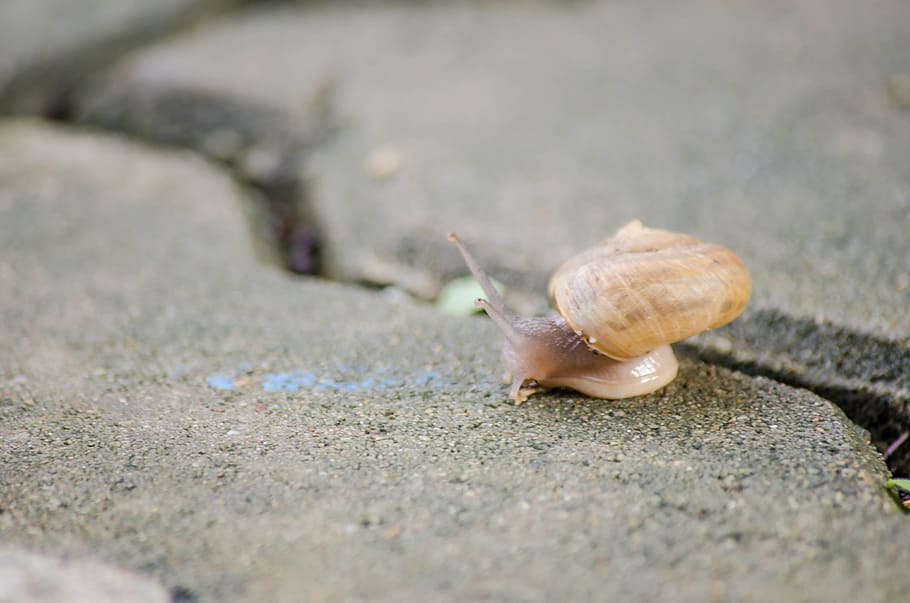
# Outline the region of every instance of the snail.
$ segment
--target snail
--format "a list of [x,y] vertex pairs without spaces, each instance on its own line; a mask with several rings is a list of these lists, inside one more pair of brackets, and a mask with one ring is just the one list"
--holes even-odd
[[505,382],[511,382],[509,397],[519,404],[532,394],[556,387],[566,387],[595,398],[618,399],[648,394],[672,382],[679,366],[670,344],[730,322],[742,312],[751,294],[751,281],[745,265],[734,252],[722,246],[703,242],[692,236],[643,226],[637,219],[618,230],[614,236],[567,260],[551,277],[548,294],[558,314],[544,317],[525,318],[510,310],[479,264],[454,233],[449,236],[487,297],[474,302],[486,312],[506,337],[502,356],[506,367]]

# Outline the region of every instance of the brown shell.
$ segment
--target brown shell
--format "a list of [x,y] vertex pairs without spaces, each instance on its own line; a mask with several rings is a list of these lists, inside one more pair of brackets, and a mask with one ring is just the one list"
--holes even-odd
[[611,238],[569,259],[554,274],[549,283],[550,296],[555,307],[571,327],[580,333],[590,346],[615,359],[628,359],[647,353],[660,345],[672,343],[731,321],[743,311],[751,292],[751,281],[747,270],[737,254],[722,246],[703,242],[694,237],[665,230],[646,228],[637,219],[623,227]]

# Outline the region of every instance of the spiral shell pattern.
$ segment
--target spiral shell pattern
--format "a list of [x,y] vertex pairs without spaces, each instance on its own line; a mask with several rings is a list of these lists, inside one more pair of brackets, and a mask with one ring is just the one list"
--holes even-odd
[[694,237],[665,230],[644,227],[639,221],[632,221],[612,237],[566,261],[553,275],[548,286],[553,304],[566,321],[591,348],[615,359],[629,359],[646,353],[661,345],[673,343],[732,321],[746,307],[751,291],[751,281],[744,263],[734,252],[720,245],[703,242]]

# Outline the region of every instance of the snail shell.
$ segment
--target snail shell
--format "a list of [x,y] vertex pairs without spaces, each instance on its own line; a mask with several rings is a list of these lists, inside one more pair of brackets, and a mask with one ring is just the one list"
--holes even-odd
[[549,293],[554,306],[570,326],[591,347],[614,359],[630,359],[648,352],[663,344],[673,343],[732,321],[746,307],[751,291],[751,281],[746,267],[734,252],[720,245],[703,242],[693,236],[644,227],[639,220],[627,224],[612,237],[566,261],[553,275],[549,284]]

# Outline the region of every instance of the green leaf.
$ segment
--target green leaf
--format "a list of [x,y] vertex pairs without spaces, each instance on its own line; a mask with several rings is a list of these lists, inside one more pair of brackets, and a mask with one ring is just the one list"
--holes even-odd
[[[473,277],[467,276],[454,279],[444,286],[436,300],[436,307],[444,313],[452,315],[465,316],[481,311],[474,305],[475,299],[485,297],[482,289]],[[497,281],[493,280],[493,284],[502,295],[505,287]]]
[[891,488],[898,488],[905,491],[910,492],[910,479],[891,479],[886,482],[886,487]]

